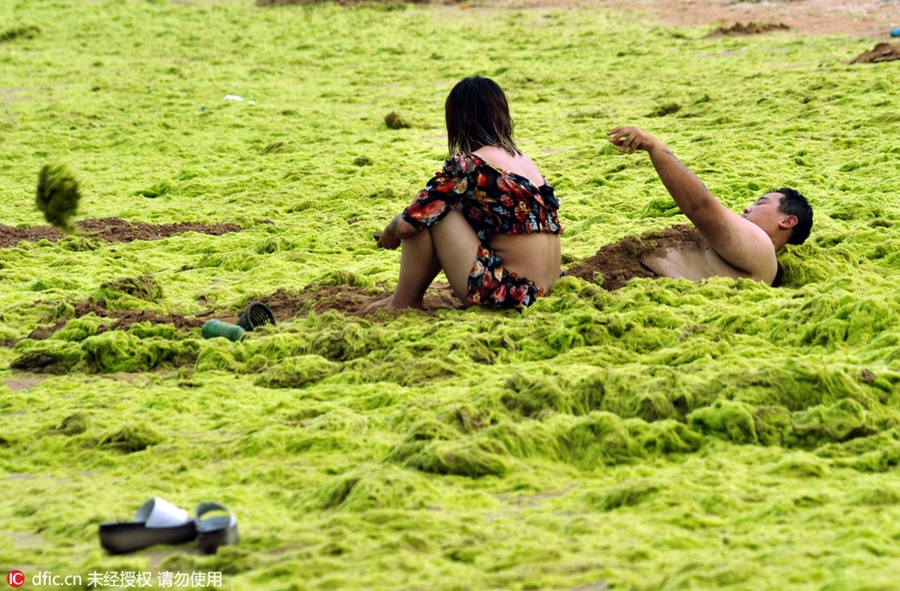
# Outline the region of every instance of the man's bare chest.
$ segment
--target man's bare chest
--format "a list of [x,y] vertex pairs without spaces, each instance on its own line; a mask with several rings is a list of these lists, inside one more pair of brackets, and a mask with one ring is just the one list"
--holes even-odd
[[695,240],[686,241],[680,244],[670,244],[655,250],[643,258],[641,262],[660,276],[675,278],[683,278],[696,281],[718,276],[737,278],[750,276],[745,272],[740,271],[728,263],[710,247],[702,237],[698,235]]

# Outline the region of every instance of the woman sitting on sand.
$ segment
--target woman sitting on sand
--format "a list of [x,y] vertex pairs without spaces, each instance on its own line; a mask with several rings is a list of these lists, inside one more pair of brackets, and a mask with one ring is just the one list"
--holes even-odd
[[557,211],[559,204],[552,189],[530,158],[518,149],[513,139],[513,125],[504,93],[493,80],[477,76],[460,80],[446,99],[445,112],[450,157],[442,169],[416,196],[413,202],[387,225],[378,242],[382,248],[394,249],[403,244],[398,284],[394,295],[370,305],[367,309],[421,307],[424,293],[442,268],[455,296],[467,305],[522,309],[546,293],[560,275],[561,253]]

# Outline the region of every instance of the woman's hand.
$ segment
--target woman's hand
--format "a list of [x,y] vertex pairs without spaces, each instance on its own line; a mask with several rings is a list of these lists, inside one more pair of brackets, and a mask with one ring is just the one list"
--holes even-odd
[[379,247],[391,250],[397,249],[402,241],[386,228],[384,232],[378,234],[377,239],[377,243]]
[[383,232],[375,234],[378,246],[390,250],[396,249],[401,245],[401,240],[397,235],[399,225],[402,220],[399,215],[394,217],[389,224],[385,228]]
[[637,150],[644,150],[648,152],[659,145],[658,140],[648,133],[636,127],[630,126],[621,126],[608,131],[606,135],[610,136],[610,142],[619,147],[621,153],[633,154]]

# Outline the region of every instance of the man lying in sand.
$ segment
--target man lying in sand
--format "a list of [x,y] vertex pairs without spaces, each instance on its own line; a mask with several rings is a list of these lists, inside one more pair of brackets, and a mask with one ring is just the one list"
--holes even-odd
[[[813,212],[805,197],[794,189],[783,188],[767,193],[745,208],[740,216],[730,211],[713,196],[703,182],[690,170],[660,141],[648,133],[635,127],[623,126],[607,132],[612,143],[628,154],[641,150],[647,151],[660,178],[677,205],[696,227],[697,232],[681,232],[680,240],[671,240],[641,257],[638,263],[648,272],[645,276],[659,276],[690,279],[695,281],[717,276],[754,279],[772,285],[778,269],[776,252],[786,244],[803,244],[811,231]],[[575,265],[567,274],[585,276]]]

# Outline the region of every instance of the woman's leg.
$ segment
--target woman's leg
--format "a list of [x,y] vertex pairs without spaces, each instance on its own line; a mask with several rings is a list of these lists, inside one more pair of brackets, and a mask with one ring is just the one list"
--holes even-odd
[[420,308],[425,292],[441,269],[440,263],[435,251],[431,234],[428,229],[423,229],[414,236],[404,241],[402,247],[400,272],[397,287],[393,296],[393,303],[391,307],[400,308],[411,307]]
[[434,246],[438,258],[455,296],[465,304],[467,300],[469,276],[474,266],[480,243],[477,235],[463,215],[457,208],[447,214],[441,221],[430,229]]
[[418,232],[414,236],[403,241],[401,249],[401,265],[397,288],[394,294],[387,298],[375,302],[366,307],[367,312],[378,308],[399,309],[410,307],[421,308],[424,294],[427,289],[441,269],[439,260],[435,252],[430,230],[426,228]]
[[396,291],[392,296],[375,302],[367,307],[366,312],[379,308],[398,309],[410,307],[421,308],[424,294],[436,276],[443,268],[454,293],[462,302],[466,303],[468,288],[468,277],[473,267],[479,243],[477,235],[460,212],[455,208],[443,219],[433,227],[419,231],[416,235],[403,241],[400,274]]

